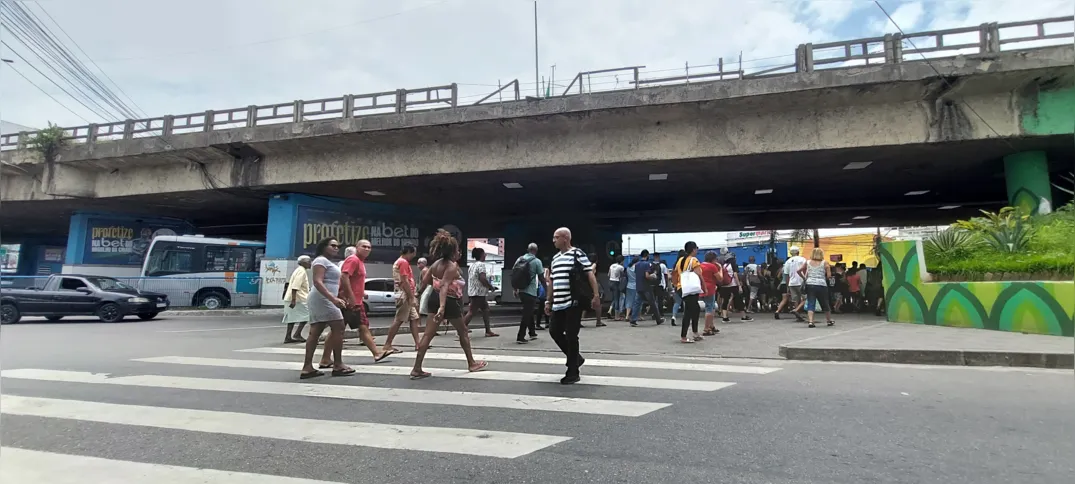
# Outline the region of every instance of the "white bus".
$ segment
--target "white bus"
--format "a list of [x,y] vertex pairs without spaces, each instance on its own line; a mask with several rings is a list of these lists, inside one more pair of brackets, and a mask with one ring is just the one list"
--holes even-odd
[[259,270],[265,247],[263,242],[186,235],[182,236],[157,236],[151,243],[144,261],[139,284],[141,289],[166,294],[174,306],[204,307],[208,309],[256,306],[260,304],[260,283]]

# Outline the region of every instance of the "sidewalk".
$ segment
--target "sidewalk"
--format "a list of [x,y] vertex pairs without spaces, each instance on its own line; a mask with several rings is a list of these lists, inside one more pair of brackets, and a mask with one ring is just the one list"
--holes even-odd
[[[1073,368],[1075,364],[1075,338],[1058,337],[973,329],[952,328],[887,322],[871,315],[837,315],[836,326],[809,328],[790,317],[777,321],[769,314],[761,314],[752,322],[733,321],[726,324],[718,323],[721,334],[693,344],[682,344],[679,340],[679,327],[657,326],[651,321],[641,322],[639,327],[631,327],[624,321],[606,321],[608,327],[596,328],[593,320],[584,320],[580,338],[583,351],[588,354],[646,355],[684,357],[813,360],[980,366],[1012,366],[1058,368]],[[484,338],[479,324],[471,335],[473,348],[478,351],[500,350],[507,351],[560,352],[545,331],[539,331],[539,338],[526,344],[516,344],[515,331],[504,329],[497,338]],[[440,347],[457,347],[454,335],[441,338]],[[503,323],[515,327],[511,320]]]

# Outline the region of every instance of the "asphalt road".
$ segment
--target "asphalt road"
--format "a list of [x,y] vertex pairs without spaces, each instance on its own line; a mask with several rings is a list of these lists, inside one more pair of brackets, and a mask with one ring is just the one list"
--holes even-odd
[[33,324],[5,325],[0,332],[2,380],[0,482],[150,482],[290,483],[334,482],[367,483],[731,482],[736,483],[1075,483],[1075,388],[1072,371],[935,367],[608,355],[591,355],[579,385],[554,384],[564,369],[547,353],[482,350],[490,361],[488,372],[465,374],[453,338],[445,338],[425,366],[435,377],[414,382],[401,375],[413,361],[406,353],[376,366],[358,349],[344,356],[360,373],[349,377],[323,377],[298,383],[298,347],[279,345],[282,330],[259,317],[199,318],[171,317],[154,322]]

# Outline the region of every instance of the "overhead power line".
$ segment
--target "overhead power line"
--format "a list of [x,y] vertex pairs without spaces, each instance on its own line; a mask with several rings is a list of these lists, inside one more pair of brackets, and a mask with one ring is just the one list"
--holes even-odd
[[6,65],[30,84],[68,111],[77,117],[88,123],[90,122],[87,119],[71,109],[66,105],[57,99],[38,85],[28,78],[12,65]]
[[[16,2],[0,0],[0,13],[4,29],[9,32],[28,54],[33,55],[50,74],[36,65],[9,44],[3,43],[42,76],[97,117],[108,120],[138,119],[146,116],[138,113],[142,109],[123,99],[60,40],[33,11]],[[62,32],[91,63],[96,64],[67,33]],[[39,6],[55,25],[63,30],[51,15]],[[106,73],[97,65],[97,69],[107,78]],[[119,89],[115,82],[109,78],[112,84]]]

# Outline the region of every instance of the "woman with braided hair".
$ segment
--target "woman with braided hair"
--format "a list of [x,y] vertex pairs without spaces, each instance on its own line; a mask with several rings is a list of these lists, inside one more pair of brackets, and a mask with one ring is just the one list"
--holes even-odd
[[458,241],[443,229],[438,231],[431,243],[430,252],[430,265],[423,277],[422,286],[432,286],[432,291],[427,297],[428,310],[434,314],[431,323],[427,323],[416,353],[414,366],[410,374],[411,379],[422,379],[432,375],[422,370],[423,360],[439,325],[446,320],[454,327],[459,337],[460,345],[466,356],[469,371],[474,372],[483,370],[488,364],[484,361],[476,361],[473,356],[468,331],[463,322],[462,301],[462,294],[465,284],[457,261],[461,255]]

